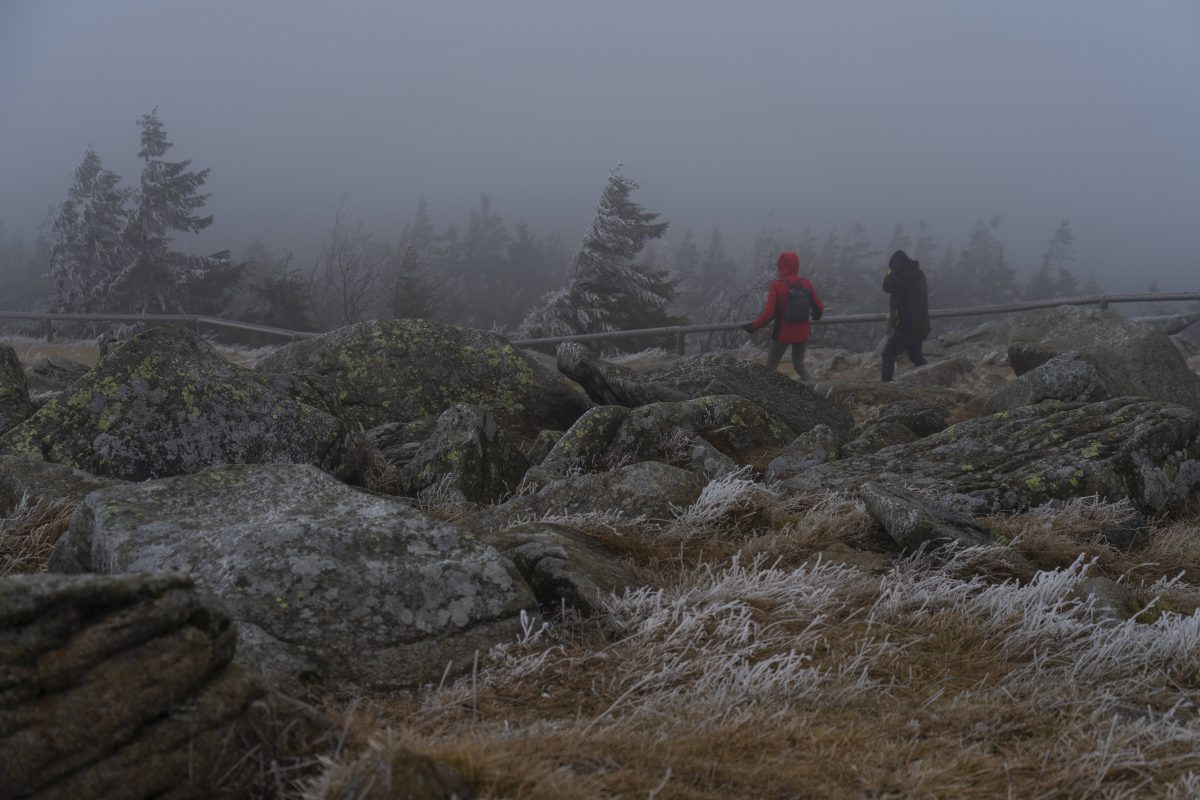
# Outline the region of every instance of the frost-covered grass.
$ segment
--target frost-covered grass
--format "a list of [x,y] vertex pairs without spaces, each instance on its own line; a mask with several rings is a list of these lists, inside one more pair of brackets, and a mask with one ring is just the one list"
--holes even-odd
[[[421,694],[371,698],[355,722],[357,741],[331,769],[353,775],[360,752],[376,759],[389,748],[406,747],[446,760],[464,773],[483,798],[951,797],[1190,797],[1200,788],[1200,622],[1192,573],[1200,553],[1200,514],[1159,527],[1132,553],[1101,548],[1096,532],[1129,511],[1092,500],[986,522],[1042,570],[1021,580],[1000,578],[992,567],[1010,557],[1002,546],[904,556],[874,552],[875,566],[860,567],[837,556],[853,547],[879,549],[860,505],[841,497],[791,498],[736,473],[713,482],[698,502],[666,526],[575,520],[620,553],[649,585],[607,601],[605,614],[585,621],[569,615],[545,628],[530,625],[523,640],[494,648],[471,675]],[[1149,611],[1123,623],[1102,617],[1072,593],[1079,581],[1096,574],[1124,580]],[[334,797],[314,784],[308,797]]]

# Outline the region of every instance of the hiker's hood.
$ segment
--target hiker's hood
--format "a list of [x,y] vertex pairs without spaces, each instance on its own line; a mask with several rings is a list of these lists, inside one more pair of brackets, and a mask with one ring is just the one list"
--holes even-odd
[[918,263],[910,258],[904,250],[898,250],[894,252],[889,261],[889,269],[896,270],[912,269],[918,267]]
[[790,283],[795,283],[799,274],[799,258],[796,252],[783,252],[778,256],[777,267],[778,273],[780,278]]

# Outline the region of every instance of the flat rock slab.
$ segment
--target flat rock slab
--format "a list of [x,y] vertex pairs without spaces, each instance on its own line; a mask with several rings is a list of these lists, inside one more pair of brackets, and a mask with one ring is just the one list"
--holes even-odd
[[106,489],[87,496],[51,559],[50,571],[119,573],[158,570],[182,573],[222,599],[237,622],[257,628],[259,666],[307,664],[305,680],[345,680],[376,686],[409,686],[439,679],[449,663],[452,670],[468,668],[475,652],[517,635],[521,610],[537,608],[532,593],[509,560],[473,536],[417,512],[405,503],[345,486],[315,468],[298,464],[218,467],[195,475]]
[[1110,501],[1129,500],[1145,513],[1155,514],[1179,508],[1200,486],[1200,424],[1195,413],[1181,406],[1128,397],[1090,404],[1045,403],[959,423],[937,434],[874,453],[815,466],[781,484],[785,489],[807,493],[830,491],[853,492],[866,481],[879,480],[904,486],[928,488],[965,497],[980,511],[1007,511],[1035,507],[1053,499],[1099,496]]

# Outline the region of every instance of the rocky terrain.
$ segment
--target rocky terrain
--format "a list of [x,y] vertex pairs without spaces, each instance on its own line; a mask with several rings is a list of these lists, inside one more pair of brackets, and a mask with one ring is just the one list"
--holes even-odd
[[251,365],[233,362],[182,328],[148,329],[87,365],[57,356],[24,359],[0,345],[0,783],[5,797],[573,798],[876,797],[1192,797],[1200,786],[1200,369],[1195,346],[1167,321],[1141,325],[1104,309],[1064,308],[948,332],[928,342],[929,365],[877,383],[878,355],[813,347],[814,386],[763,368],[756,350],[677,357],[658,351],[607,359],[574,343],[549,354],[520,350],[499,335],[413,320],[363,323],[275,350]]

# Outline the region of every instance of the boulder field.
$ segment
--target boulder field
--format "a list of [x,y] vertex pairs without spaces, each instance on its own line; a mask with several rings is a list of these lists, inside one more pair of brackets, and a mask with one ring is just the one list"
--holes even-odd
[[[1133,322],[1107,310],[1065,308],[945,334],[929,343],[933,363],[885,385],[864,380],[871,354],[836,353],[827,363],[850,366],[812,387],[729,354],[655,358],[646,366],[618,365],[577,344],[562,344],[553,357],[521,351],[500,335],[417,320],[365,322],[280,348],[250,370],[230,364],[192,333],[173,327],[149,329],[108,351],[94,367],[45,362],[22,369],[11,349],[0,349],[0,518],[43,505],[71,517],[43,573],[0,577],[0,787],[14,796],[151,798],[220,795],[212,780],[247,781],[219,744],[261,733],[269,720],[304,734],[289,740],[301,752],[326,733],[329,723],[294,698],[339,692],[411,690],[468,672],[480,654],[569,614],[604,616],[611,595],[640,587],[643,572],[612,538],[599,542],[593,526],[634,522],[651,535],[669,535],[678,515],[723,487],[755,480],[786,503],[835,493],[859,503],[880,553],[926,551],[942,546],[1000,545],[979,516],[1017,513],[1091,497],[1127,502],[1128,516],[1103,534],[1112,547],[1125,550],[1145,535],[1147,521],[1177,513],[1200,493],[1200,385],[1171,326]],[[435,783],[460,785],[445,765],[421,762]],[[1116,615],[1127,601],[1094,602]],[[1111,588],[1095,582],[1088,596],[1108,597]],[[1006,358],[1013,375],[996,378]]]

